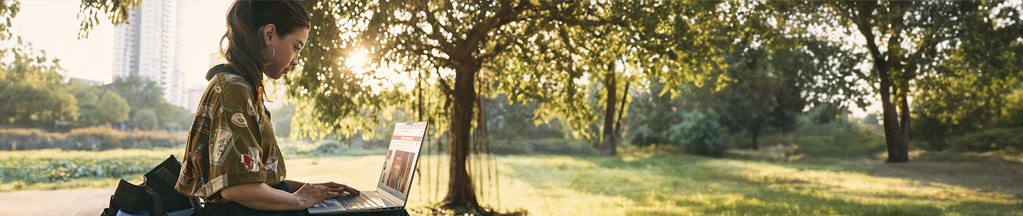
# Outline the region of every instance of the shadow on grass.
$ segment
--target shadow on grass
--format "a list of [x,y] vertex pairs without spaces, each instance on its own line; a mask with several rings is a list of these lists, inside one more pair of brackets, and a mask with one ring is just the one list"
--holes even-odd
[[[558,157],[551,159],[538,159],[534,158],[509,161],[508,165],[518,173],[524,173],[514,177],[538,187],[556,187],[588,194],[626,198],[638,205],[625,207],[628,214],[679,214],[684,213],[778,215],[835,215],[933,215],[954,213],[965,214],[1003,214],[1007,212],[1021,213],[1018,204],[1001,200],[972,200],[977,194],[958,196],[932,197],[930,193],[913,194],[913,190],[944,190],[906,180],[879,178],[856,173],[848,173],[824,170],[815,170],[807,166],[792,168],[766,163],[716,159],[692,156],[644,157],[623,156],[608,158],[592,157],[580,158]],[[887,188],[878,184],[904,184]]]

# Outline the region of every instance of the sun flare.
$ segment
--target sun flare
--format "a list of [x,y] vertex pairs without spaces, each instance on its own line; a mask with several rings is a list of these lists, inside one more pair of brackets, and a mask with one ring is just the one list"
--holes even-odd
[[347,67],[354,69],[360,69],[364,67],[368,64],[368,51],[362,49],[358,49],[349,53],[348,57],[344,60]]

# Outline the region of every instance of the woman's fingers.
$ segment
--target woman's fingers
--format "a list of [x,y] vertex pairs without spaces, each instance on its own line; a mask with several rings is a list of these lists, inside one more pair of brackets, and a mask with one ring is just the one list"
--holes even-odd
[[343,186],[341,189],[350,193],[351,194],[355,195],[359,195],[360,193],[360,191],[359,191],[354,188],[346,186]]
[[334,197],[339,195],[341,193],[332,190],[330,187],[325,186],[321,185],[317,185],[320,189],[321,192],[326,195],[324,198]]
[[316,185],[319,186],[323,186],[328,188],[330,192],[335,192],[333,193],[340,194],[346,192],[347,192],[354,195],[358,195],[362,192],[352,187],[346,185],[333,182],[327,182],[325,183],[320,183]]
[[322,185],[313,185],[307,184],[302,187],[309,187],[309,189],[311,189],[312,194],[313,194],[318,197],[321,201],[326,198],[338,196],[340,193],[332,190],[332,189],[326,186]]

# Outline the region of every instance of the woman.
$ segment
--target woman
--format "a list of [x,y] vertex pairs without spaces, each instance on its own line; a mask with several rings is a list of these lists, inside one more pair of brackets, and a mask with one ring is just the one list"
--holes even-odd
[[206,215],[301,215],[308,213],[304,210],[328,198],[338,196],[342,193],[359,194],[358,190],[334,182],[311,184],[286,179],[286,167],[271,126],[269,113],[263,105],[265,97],[263,77],[278,79],[288,73],[297,63],[298,55],[305,44],[310,30],[308,14],[296,1],[262,1],[240,0],[233,3],[227,15],[228,30],[221,40],[228,40],[228,48],[222,51],[229,64],[218,65],[210,70],[206,77],[210,82],[200,102],[193,126],[190,130],[183,165],[175,188],[179,193],[204,199],[206,204],[203,210]]

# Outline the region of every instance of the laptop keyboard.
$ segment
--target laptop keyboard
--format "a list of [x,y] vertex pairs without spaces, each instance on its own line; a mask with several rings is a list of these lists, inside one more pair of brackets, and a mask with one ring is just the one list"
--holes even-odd
[[348,196],[336,198],[340,205],[344,207],[344,209],[355,209],[375,207],[381,207],[383,206],[369,199],[364,195],[359,194],[361,195],[357,196]]

